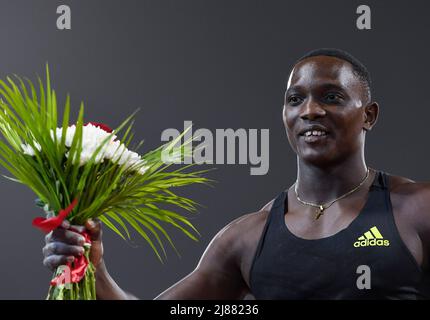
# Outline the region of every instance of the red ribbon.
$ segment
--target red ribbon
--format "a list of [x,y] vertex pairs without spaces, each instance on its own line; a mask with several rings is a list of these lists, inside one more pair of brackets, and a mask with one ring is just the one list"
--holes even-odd
[[[63,284],[72,283],[77,283],[81,281],[84,277],[89,263],[86,257],[83,255],[79,257],[75,257],[73,262],[68,262],[65,270],[58,276],[51,280],[51,286],[55,286]],[[80,232],[72,227],[71,229],[76,232],[80,233],[85,239],[85,243],[91,244],[90,237],[86,231]]]
[[[60,275],[51,280],[51,285],[54,286],[71,282],[76,283],[82,280],[85,275],[88,265],[88,261],[84,255],[79,257],[75,257],[72,263],[67,263],[67,269],[63,271]],[[38,217],[33,220],[32,225],[38,228],[44,232],[44,233],[48,233],[59,227],[66,218],[72,211],[78,202],[76,197],[69,206],[65,209],[60,210],[59,214],[55,217],[47,218]],[[90,238],[87,232],[80,232],[72,227],[71,229],[76,232],[80,233],[85,239],[85,243],[91,244]]]
[[90,124],[103,130],[107,132],[107,133],[111,133],[113,131],[110,127],[105,124],[96,122],[89,122],[84,125],[85,126]]
[[43,231],[41,232],[48,233],[60,226],[65,219],[71,212],[77,204],[78,200],[76,197],[69,206],[65,209],[60,210],[59,214],[57,216],[49,218],[38,217],[33,220],[32,224],[35,228],[36,227]]

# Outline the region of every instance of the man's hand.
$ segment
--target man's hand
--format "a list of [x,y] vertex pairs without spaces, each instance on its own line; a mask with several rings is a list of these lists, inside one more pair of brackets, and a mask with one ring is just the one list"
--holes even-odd
[[77,257],[81,256],[84,252],[84,239],[78,232],[87,231],[92,241],[90,255],[90,259],[96,269],[100,266],[103,260],[103,249],[102,238],[101,221],[88,220],[84,226],[71,226],[68,221],[64,221],[61,226],[48,234],[45,238],[46,244],[43,249],[43,253],[44,257],[43,264],[51,270],[55,270],[58,266],[67,264],[67,262],[72,262],[76,256]]
[[91,240],[90,259],[96,269],[96,285],[97,299],[136,299],[136,297],[122,290],[109,275],[103,260],[103,250],[101,222],[89,219],[84,226],[72,226],[65,220],[61,226],[48,234],[45,238],[46,244],[43,249],[43,253],[44,257],[43,264],[53,271],[58,267],[73,261],[75,257],[78,257],[84,253],[84,243],[85,239],[78,233],[85,231],[89,234]]

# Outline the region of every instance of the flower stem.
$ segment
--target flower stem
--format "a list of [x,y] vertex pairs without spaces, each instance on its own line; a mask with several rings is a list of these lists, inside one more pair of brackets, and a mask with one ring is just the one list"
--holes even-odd
[[[89,258],[90,248],[86,246],[84,254],[89,263],[86,270],[85,275],[78,283],[64,283],[54,286],[51,285],[48,292],[47,300],[96,300],[95,273],[95,269]],[[55,270],[53,277],[54,278],[62,274],[67,267],[68,266],[60,266]]]

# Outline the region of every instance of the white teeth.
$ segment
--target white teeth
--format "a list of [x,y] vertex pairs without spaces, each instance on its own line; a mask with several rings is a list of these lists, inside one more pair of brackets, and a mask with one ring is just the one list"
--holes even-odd
[[307,137],[312,135],[315,136],[322,136],[326,135],[326,132],[317,130],[312,130],[314,131],[307,131],[303,134]]

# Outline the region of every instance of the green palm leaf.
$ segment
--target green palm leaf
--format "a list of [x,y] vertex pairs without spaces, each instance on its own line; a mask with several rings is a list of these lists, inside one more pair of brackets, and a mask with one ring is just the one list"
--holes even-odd
[[[45,84],[39,77],[36,86],[28,79],[23,80],[17,76],[0,81],[0,163],[10,174],[9,180],[25,184],[33,190],[42,203],[56,213],[70,204],[73,199],[79,198],[78,204],[68,218],[72,223],[83,225],[88,218],[98,218],[109,228],[125,240],[132,238],[129,229],[134,229],[149,245],[161,262],[166,258],[165,242],[177,252],[172,239],[166,230],[167,225],[172,226],[192,239],[197,240],[199,233],[190,220],[190,214],[197,211],[197,203],[191,199],[176,194],[173,190],[193,184],[208,184],[212,182],[204,176],[208,170],[193,171],[193,165],[173,169],[175,165],[163,162],[162,155],[165,150],[172,152],[181,160],[187,156],[188,145],[193,141],[182,142],[185,132],[177,139],[148,152],[142,156],[143,163],[127,168],[111,161],[96,162],[98,155],[115,134],[126,147],[130,145],[134,136],[132,131],[134,114],[123,121],[97,148],[90,159],[82,166],[78,165],[82,152],[84,117],[84,104],[80,106],[75,125],[76,131],[70,146],[66,147],[66,130],[71,124],[71,114],[70,96],[66,97],[61,124],[61,139],[57,140],[58,114],[56,93],[51,87],[49,69],[47,65]],[[34,155],[24,154],[22,144],[32,148]],[[144,174],[135,173],[143,167],[147,168]],[[186,214],[177,214],[176,209],[185,210]]]

